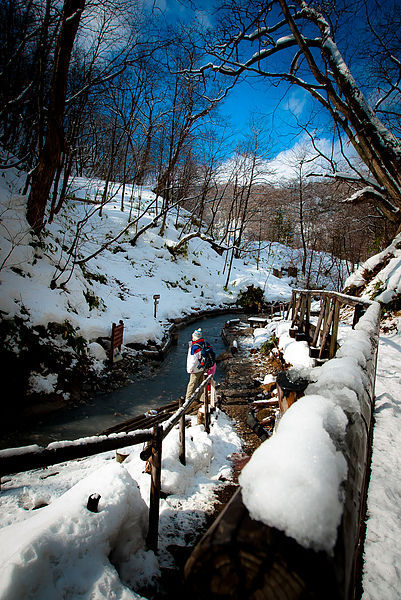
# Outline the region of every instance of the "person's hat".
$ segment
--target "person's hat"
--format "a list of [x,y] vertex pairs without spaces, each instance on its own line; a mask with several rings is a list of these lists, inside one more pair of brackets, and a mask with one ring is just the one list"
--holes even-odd
[[195,330],[192,335],[192,340],[195,341],[202,338],[203,336],[201,328],[199,328]]

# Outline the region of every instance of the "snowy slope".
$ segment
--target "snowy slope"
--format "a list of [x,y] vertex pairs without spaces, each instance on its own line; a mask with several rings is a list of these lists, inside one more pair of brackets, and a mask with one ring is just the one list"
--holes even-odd
[[[256,266],[256,248],[243,259],[234,259],[227,285],[227,253],[219,254],[207,242],[195,236],[174,257],[168,248],[179,242],[189,215],[181,209],[178,215],[175,209],[168,214],[164,236],[160,235],[160,221],[140,236],[134,246],[131,242],[136,233],[153,221],[155,213],[155,196],[149,189],[125,187],[124,211],[121,210],[121,185],[113,184],[109,189],[110,199],[100,217],[98,200],[102,195],[104,183],[80,178],[73,180],[67,205],[44,230],[39,239],[32,236],[25,218],[26,198],[17,192],[23,187],[24,175],[11,171],[0,181],[0,309],[4,326],[1,339],[5,350],[25,360],[26,370],[21,376],[26,381],[24,393],[49,394],[54,392],[66,400],[70,392],[57,367],[76,372],[81,380],[89,370],[96,374],[105,367],[106,351],[98,344],[99,338],[110,337],[112,323],[124,320],[124,344],[146,344],[150,341],[160,343],[165,335],[168,320],[204,309],[225,307],[235,302],[239,293],[251,285],[262,288],[267,301],[289,300],[294,279],[274,277],[273,270],[301,264],[301,253],[278,244],[266,244],[260,253],[259,267]],[[38,345],[50,349],[29,366],[26,352]],[[322,254],[314,256],[312,271],[317,272],[321,264],[330,265],[330,256]],[[332,287],[332,276],[320,278],[320,285]],[[161,295],[155,319],[153,294]],[[52,346],[56,347],[55,366],[51,361]],[[94,255],[91,259],[81,264],[76,263]]]
[[346,293],[352,293],[367,298],[376,300],[385,305],[387,305],[401,294],[401,233],[398,234],[387,248],[381,252],[371,257],[366,261],[346,280],[345,285]]

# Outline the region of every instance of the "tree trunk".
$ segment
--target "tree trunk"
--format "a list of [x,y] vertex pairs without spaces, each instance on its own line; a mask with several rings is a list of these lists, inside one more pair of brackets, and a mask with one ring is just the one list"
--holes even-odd
[[85,0],[65,0],[62,15],[62,23],[56,45],[48,113],[46,139],[43,147],[39,152],[38,163],[32,178],[31,189],[27,206],[27,220],[36,233],[40,232],[43,226],[45,211],[54,177],[59,163],[64,144],[63,120],[64,116],[67,79],[71,55],[81,15],[85,5]]

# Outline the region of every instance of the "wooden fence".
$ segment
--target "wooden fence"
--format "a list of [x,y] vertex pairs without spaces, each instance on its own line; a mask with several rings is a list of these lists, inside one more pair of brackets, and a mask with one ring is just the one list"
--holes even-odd
[[127,433],[111,433],[107,435],[94,436],[73,441],[64,441],[51,443],[47,447],[33,446],[0,450],[0,479],[7,475],[50,466],[74,459],[83,458],[112,450],[117,450],[131,446],[147,443],[147,448],[140,454],[143,460],[151,459],[151,483],[149,513],[149,523],[147,540],[148,548],[157,551],[158,541],[159,508],[161,479],[162,442],[176,424],[180,424],[180,442],[179,459],[185,466],[185,415],[191,411],[198,400],[202,395],[205,428],[206,432],[210,433],[210,412],[214,409],[216,402],[214,377],[209,374],[194,392],[179,408],[172,416],[166,411],[161,417],[168,420],[163,426],[157,421],[152,429],[145,429]]
[[[353,328],[361,317],[369,304],[367,301],[339,293],[320,290],[300,290],[294,289],[292,295],[291,303],[292,319],[292,327],[289,334],[297,340],[303,339],[309,342],[311,356],[320,360],[334,357],[337,349],[337,342],[340,308],[345,305],[354,307]],[[316,323],[311,322],[311,305],[313,299],[321,301]]]

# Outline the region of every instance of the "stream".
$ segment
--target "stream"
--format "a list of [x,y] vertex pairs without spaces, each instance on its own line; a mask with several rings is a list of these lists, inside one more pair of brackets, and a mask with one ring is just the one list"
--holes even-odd
[[[70,440],[97,434],[112,426],[148,411],[159,407],[177,399],[185,393],[189,376],[186,372],[186,360],[188,343],[194,330],[201,326],[205,338],[212,346],[217,356],[226,349],[220,335],[226,321],[239,317],[238,313],[227,313],[215,317],[211,317],[197,321],[178,331],[178,344],[170,348],[166,356],[154,373],[131,384],[108,393],[97,394],[92,401],[71,407],[67,407],[47,416],[36,422],[29,423],[17,430],[0,435],[0,449],[35,444],[44,446],[53,441]],[[222,368],[218,365],[215,377],[216,382],[221,381],[224,375]]]

